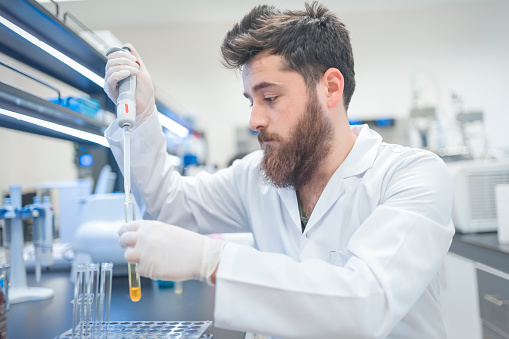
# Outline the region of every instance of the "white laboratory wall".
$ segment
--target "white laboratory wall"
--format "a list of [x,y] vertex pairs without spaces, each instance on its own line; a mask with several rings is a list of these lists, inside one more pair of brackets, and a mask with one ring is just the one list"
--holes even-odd
[[[74,157],[74,145],[70,142],[56,139],[12,130],[0,127],[0,153],[1,157],[0,166],[0,196],[8,194],[8,186],[12,184],[21,184],[24,192],[35,192],[35,184],[44,181],[71,180],[77,178],[77,171],[76,167],[73,163]],[[0,198],[0,203],[4,201]]]
[[[352,118],[370,118],[379,116],[406,117],[411,106],[411,80],[413,75],[424,85],[423,89],[429,103],[435,105],[445,120],[454,116],[450,96],[452,91],[463,97],[466,110],[483,110],[492,147],[509,147],[504,131],[509,122],[509,45],[507,37],[509,30],[509,3],[488,2],[464,3],[458,5],[446,5],[416,10],[337,13],[350,30],[356,63],[357,87],[349,111]],[[115,27],[109,29],[124,42],[131,42],[138,48],[158,88],[169,96],[177,106],[195,117],[198,126],[205,131],[209,142],[209,162],[224,166],[235,153],[235,127],[248,126],[249,110],[247,101],[242,95],[243,88],[239,73],[224,69],[220,62],[219,47],[227,30],[231,28],[233,22],[218,23],[178,23],[127,28]]]
[[465,110],[479,110],[485,112],[485,122],[492,146],[509,149],[509,143],[505,137],[505,129],[509,122],[509,61],[509,43],[507,39],[509,30],[509,3],[495,3],[486,1],[481,3],[473,4],[451,5],[416,11],[397,11],[374,13],[365,13],[345,16],[345,20],[350,27],[356,62],[357,81],[358,85],[350,110],[352,116],[362,116],[384,115],[400,117],[406,117],[411,106],[412,90],[412,77],[417,78],[430,104],[436,106],[443,120],[450,120],[455,116],[450,93],[454,92],[463,98]]

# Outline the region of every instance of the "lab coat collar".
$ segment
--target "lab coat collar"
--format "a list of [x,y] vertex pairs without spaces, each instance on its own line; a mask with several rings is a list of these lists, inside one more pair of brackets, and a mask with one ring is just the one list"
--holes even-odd
[[350,128],[357,137],[353,147],[348,155],[339,168],[341,171],[343,178],[359,175],[365,172],[372,167],[377,154],[379,147],[382,142],[382,137],[376,132],[370,129],[366,124],[363,125],[354,125]]
[[305,232],[309,232],[329,210],[344,193],[346,189],[345,183],[343,179],[364,173],[366,171],[372,167],[380,145],[382,141],[382,137],[366,125],[359,126],[351,126],[352,131],[358,136],[352,149],[346,158],[330,179],[320,197],[311,215]]
[[[366,125],[356,125],[351,127],[352,131],[358,136],[352,149],[346,158],[333,175],[322,193],[311,215],[306,228],[306,233],[314,226],[345,191],[345,185],[342,179],[361,174],[371,168],[382,140],[381,136]],[[294,189],[284,189],[278,188],[277,190],[283,203],[288,211],[295,225],[300,231],[300,220],[297,201],[296,194]]]
[[289,215],[292,220],[298,231],[298,233],[301,233],[301,228],[300,213],[298,208],[298,204],[295,190],[286,188],[278,188],[277,190],[282,201],[287,210]]

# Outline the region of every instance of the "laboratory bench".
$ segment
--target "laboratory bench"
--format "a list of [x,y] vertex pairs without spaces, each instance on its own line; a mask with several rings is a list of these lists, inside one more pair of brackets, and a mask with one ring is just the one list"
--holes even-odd
[[[471,270],[465,265],[466,271],[455,268],[455,273],[460,277],[456,284],[451,284],[455,290],[463,291],[455,301],[455,314],[463,312],[458,309],[463,301],[469,299],[474,294],[474,303],[469,304],[475,308],[470,324],[478,322],[472,329],[478,328],[479,337],[486,339],[500,339],[509,338],[509,244],[499,244],[497,232],[489,233],[467,234],[456,234],[451,245],[450,252],[464,259],[465,264],[470,263]],[[465,317],[461,316],[463,319],[461,327],[465,328]],[[465,278],[471,276],[472,283]],[[471,286],[469,292],[465,293],[469,288],[465,286]],[[462,263],[456,261],[457,266]],[[472,273],[468,275],[469,269]],[[470,337],[474,337],[471,332]]]
[[[183,283],[182,294],[176,294],[173,287],[161,287],[153,280],[142,278],[142,298],[137,303],[130,301],[127,276],[114,276],[112,285],[110,321],[196,321],[213,320],[214,294],[214,288],[198,281],[188,281]],[[37,283],[33,274],[28,273],[27,280],[29,286],[49,287],[55,291],[54,296],[48,300],[20,303],[11,305],[7,315],[8,339],[53,339],[72,328],[72,304],[74,284],[69,279],[70,273],[68,270],[42,273],[41,282]],[[213,324],[209,332],[216,339],[237,339],[244,338],[244,333],[216,328]]]
[[509,244],[500,244],[498,241],[498,237],[496,232],[491,232],[487,233],[467,234],[461,234],[457,233],[454,237],[451,246],[450,251],[475,262],[488,266],[503,272],[509,274]]

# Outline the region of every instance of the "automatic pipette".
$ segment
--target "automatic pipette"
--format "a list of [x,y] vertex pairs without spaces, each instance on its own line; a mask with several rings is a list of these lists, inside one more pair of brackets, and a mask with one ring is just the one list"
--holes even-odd
[[[119,95],[117,101],[117,118],[119,126],[123,129],[124,137],[124,179],[125,201],[125,223],[135,220],[134,209],[134,202],[131,197],[130,190],[131,185],[130,178],[130,134],[136,118],[136,102],[135,98],[136,86],[136,76],[131,76],[127,78],[119,81]],[[141,300],[141,287],[139,274],[136,271],[136,264],[128,263],[128,273],[130,296],[131,300],[135,302]],[[113,52],[120,51],[130,52],[129,47],[118,48],[115,47],[108,49],[106,56]]]

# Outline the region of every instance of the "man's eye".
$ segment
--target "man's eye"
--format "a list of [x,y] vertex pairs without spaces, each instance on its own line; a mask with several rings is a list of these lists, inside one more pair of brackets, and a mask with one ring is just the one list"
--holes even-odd
[[263,99],[266,101],[269,102],[273,102],[277,97],[268,97]]

